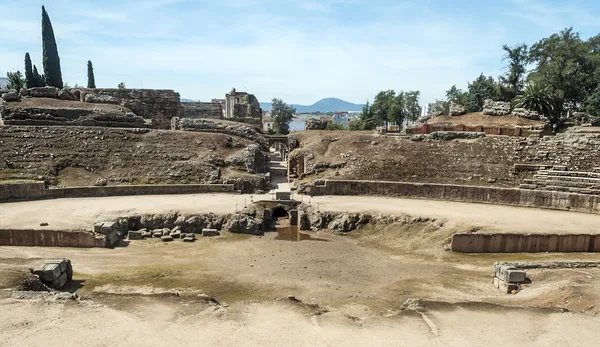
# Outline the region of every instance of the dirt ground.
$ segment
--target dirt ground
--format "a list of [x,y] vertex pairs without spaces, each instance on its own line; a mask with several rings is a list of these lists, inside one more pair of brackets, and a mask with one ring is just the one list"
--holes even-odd
[[[323,210],[364,211],[430,217],[427,221],[383,227],[370,227],[342,236],[326,232],[311,233],[318,241],[278,241],[276,232],[257,237],[225,233],[219,238],[202,238],[191,244],[181,242],[163,243],[156,240],[132,241],[126,246],[113,249],[93,249],[0,247],[0,277],[7,278],[7,268],[34,267],[46,258],[67,257],[74,263],[74,282],[69,289],[78,293],[80,301],[31,300],[15,299],[9,290],[0,290],[0,346],[67,346],[72,345],[109,346],[163,346],[172,344],[230,346],[303,346],[310,345],[343,346],[369,345],[404,346],[489,346],[525,343],[532,346],[595,346],[598,326],[600,269],[543,270],[527,271],[533,283],[514,296],[502,294],[491,285],[492,264],[497,261],[546,260],[600,260],[597,254],[543,254],[463,255],[445,251],[444,247],[453,233],[477,227],[493,230],[531,231],[536,230],[590,231],[598,223],[600,216],[499,206],[367,197],[324,197],[310,201]],[[158,196],[44,201],[4,204],[0,210],[0,226],[39,224],[37,219],[42,218],[59,227],[68,221],[74,226],[104,218],[144,212],[230,212],[248,196],[210,195]],[[202,293],[214,298],[219,303],[208,303]],[[409,299],[418,299],[409,306],[403,304]]]
[[[381,214],[408,214],[414,216],[431,217],[445,220],[449,223],[464,224],[464,230],[474,227],[481,231],[490,232],[541,233],[599,233],[600,216],[591,214],[505,206],[441,201],[379,197],[364,197],[333,196],[319,197],[297,196],[296,198],[321,210],[330,211]],[[172,212],[188,214],[213,212],[219,214],[233,213],[236,209],[241,209],[252,201],[273,199],[272,195],[193,194],[185,195],[126,196],[116,197],[43,200],[26,202],[2,203],[0,210],[0,228],[39,229],[43,228],[90,229],[95,222],[140,214],[162,214]],[[40,223],[48,223],[48,227],[40,227]]]

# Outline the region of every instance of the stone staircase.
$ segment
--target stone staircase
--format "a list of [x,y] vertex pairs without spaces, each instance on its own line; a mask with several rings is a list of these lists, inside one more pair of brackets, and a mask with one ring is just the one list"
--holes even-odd
[[594,168],[592,172],[574,171],[568,171],[566,166],[554,166],[550,169],[539,170],[533,179],[524,179],[525,183],[520,185],[520,189],[528,189],[552,191],[596,195],[600,195],[600,167]]

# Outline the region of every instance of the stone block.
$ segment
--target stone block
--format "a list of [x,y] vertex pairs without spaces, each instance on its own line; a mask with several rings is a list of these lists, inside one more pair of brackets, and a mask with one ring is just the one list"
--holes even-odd
[[521,283],[525,282],[526,276],[526,272],[521,270],[507,270],[505,273],[505,277],[501,279],[505,281],[505,282],[516,283]]
[[156,238],[161,238],[163,236],[162,231],[154,231],[153,233],[153,237]]
[[181,238],[182,234],[181,231],[174,231],[176,232],[171,232],[170,236],[174,238],[175,239]]
[[57,264],[59,265],[60,273],[63,273],[67,271],[67,263],[66,259],[62,258],[64,259],[53,259],[46,261],[46,264]]
[[210,237],[219,236],[220,234],[220,232],[218,230],[214,229],[202,229],[202,236],[206,237]]
[[117,223],[113,222],[104,222],[101,228],[101,233],[108,236],[112,234],[116,231],[117,231]]
[[174,240],[170,235],[164,235],[166,236],[162,236],[161,239],[164,242],[170,242]]
[[171,234],[171,230],[167,228],[163,228],[162,230],[163,236],[167,236]]
[[142,240],[143,238],[143,233],[140,231],[129,231],[128,235],[129,240]]
[[63,288],[68,281],[66,273],[61,274],[57,279],[52,282],[52,286],[56,289],[60,289]]
[[104,223],[105,222],[98,222],[94,224],[94,232],[98,233],[102,233],[102,227]]
[[185,242],[194,242],[195,240],[195,238],[191,237],[186,237],[182,240]]
[[518,292],[519,288],[518,284],[510,283],[504,281],[496,277],[494,277],[493,281],[493,285],[497,288],[503,293],[510,294],[514,292],[512,291]]
[[45,264],[42,270],[43,272],[43,280],[47,282],[51,282],[57,279],[61,274],[60,268],[59,264]]
[[276,199],[279,200],[291,200],[291,192],[276,192]]

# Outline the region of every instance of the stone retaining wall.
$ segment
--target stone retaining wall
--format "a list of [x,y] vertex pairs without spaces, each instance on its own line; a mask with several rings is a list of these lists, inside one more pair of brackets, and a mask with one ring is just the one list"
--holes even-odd
[[573,211],[591,213],[600,213],[600,196],[577,194],[565,192],[558,192],[534,190],[525,190],[514,188],[506,188],[475,186],[451,185],[428,183],[393,182],[379,181],[327,180],[318,184],[306,187],[304,192],[311,196],[328,195],[371,195],[392,196],[477,203],[497,204]]
[[63,198],[97,197],[114,196],[137,195],[159,195],[182,194],[221,193],[230,193],[234,192],[234,186],[229,184],[201,185],[138,185],[116,186],[94,187],[82,187],[62,188],[46,189],[44,182],[29,182],[27,183],[18,183],[0,184],[0,201]]
[[105,241],[101,238],[96,237],[93,233],[84,231],[70,231],[48,230],[0,230],[0,246],[32,246],[55,247],[81,247],[85,248],[100,247],[105,247]]
[[182,117],[184,112],[183,106],[180,101],[180,95],[172,90],[134,89],[104,89],[72,88],[68,90],[79,98],[81,102],[118,104],[133,111],[137,115],[147,119],[151,119],[153,127],[163,129],[169,129],[172,117]]
[[455,234],[452,239],[451,248],[453,252],[470,253],[525,253],[548,252],[600,252],[600,235],[580,234],[572,235],[542,234]]

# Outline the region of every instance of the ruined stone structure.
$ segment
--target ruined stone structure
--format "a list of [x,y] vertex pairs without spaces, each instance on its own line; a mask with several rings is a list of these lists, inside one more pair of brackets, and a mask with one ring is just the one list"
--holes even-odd
[[[53,87],[42,87],[38,88],[23,89],[19,94],[15,99],[12,94],[8,96],[9,101],[24,100],[20,102],[12,102],[7,104],[2,112],[2,117],[7,120],[6,125],[76,125],[122,127],[143,127],[145,118],[149,124],[156,128],[168,129],[170,125],[170,119],[174,117],[181,117],[184,111],[179,98],[179,94],[171,90],[125,89],[98,89],[76,88],[59,90]],[[32,98],[44,98],[39,101],[27,100]],[[87,104],[98,104],[97,107]]]
[[237,92],[234,87],[231,92],[226,95],[226,118],[230,118],[239,119],[245,122],[255,121],[256,122],[251,124],[261,124],[262,110],[256,97],[252,94],[244,92]]
[[[233,131],[229,134],[207,132],[177,132],[165,130],[110,128],[95,128],[71,126],[32,127],[22,126],[5,126],[0,129],[0,180],[32,180],[43,181],[52,186],[93,186],[100,179],[109,186],[96,189],[132,189],[146,185],[165,184],[230,184],[236,186],[235,190],[251,191],[262,188],[263,175],[247,174],[246,161],[253,161],[247,148],[256,142],[239,136]],[[259,142],[268,149],[267,142],[255,133]]]
[[78,95],[80,101],[92,103],[106,103],[119,105],[129,109],[139,116],[152,121],[152,126],[156,128],[167,129],[170,127],[170,120],[174,117],[180,117],[184,114],[184,110],[180,100],[180,95],[172,90],[129,89],[100,89],[75,88],[68,90],[77,97]]
[[224,118],[223,117],[223,111],[221,103],[207,102],[187,102],[182,104],[184,110],[183,117],[188,118],[220,119]]
[[455,103],[451,103],[449,109],[449,116],[459,116],[463,115],[467,113],[466,109],[461,105]]
[[497,116],[503,116],[511,114],[511,103],[502,101],[496,101],[489,99],[484,100],[483,113],[484,115]]

